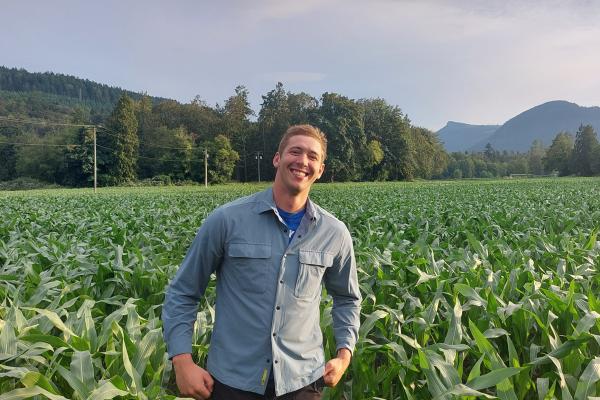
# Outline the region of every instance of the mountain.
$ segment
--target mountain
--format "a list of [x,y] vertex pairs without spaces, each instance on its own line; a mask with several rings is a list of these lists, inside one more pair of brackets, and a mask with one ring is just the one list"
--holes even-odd
[[522,152],[528,151],[533,141],[537,139],[541,140],[545,146],[549,146],[556,135],[562,131],[568,131],[574,135],[580,125],[591,124],[598,133],[600,129],[600,107],[584,107],[565,101],[551,101],[532,108],[520,114],[509,120],[496,130],[490,137],[475,142],[469,150],[481,151],[488,142],[497,150],[512,150]]
[[473,145],[475,143],[486,140],[491,137],[500,126],[501,125],[472,125],[464,123],[449,121],[444,128],[440,129],[437,133],[440,139],[448,152],[468,151]]
[[[38,73],[29,72],[24,69],[11,68],[0,66],[0,106],[10,103],[22,103],[29,107],[33,101],[44,105],[59,105],[69,109],[77,105],[83,106],[89,109],[92,114],[108,115],[122,94],[126,94],[136,100],[141,98],[142,94],[68,75],[54,73],[50,72]],[[156,97],[151,97],[154,104],[168,99]]]

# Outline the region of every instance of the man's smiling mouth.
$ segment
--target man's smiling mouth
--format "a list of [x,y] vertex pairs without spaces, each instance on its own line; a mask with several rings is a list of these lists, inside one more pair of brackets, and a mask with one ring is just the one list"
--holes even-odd
[[306,177],[308,176],[308,172],[303,171],[298,169],[292,168],[290,168],[290,170],[294,176],[301,177]]

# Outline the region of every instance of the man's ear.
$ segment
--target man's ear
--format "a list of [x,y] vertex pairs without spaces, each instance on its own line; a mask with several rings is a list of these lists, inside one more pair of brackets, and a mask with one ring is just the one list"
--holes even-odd
[[273,159],[273,166],[277,169],[279,165],[280,161],[280,156],[279,152],[276,152]]
[[317,174],[317,180],[320,179],[320,178],[324,172],[325,168],[325,164],[323,163],[322,163]]

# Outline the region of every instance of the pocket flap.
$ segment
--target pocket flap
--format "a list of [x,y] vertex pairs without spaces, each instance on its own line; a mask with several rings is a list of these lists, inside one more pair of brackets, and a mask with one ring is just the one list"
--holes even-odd
[[229,243],[228,254],[231,257],[256,258],[260,258],[265,259],[271,257],[271,244],[263,244],[241,243]]
[[334,256],[330,253],[320,251],[304,250],[299,250],[299,262],[302,264],[307,264],[316,265],[324,267],[331,267],[333,263]]

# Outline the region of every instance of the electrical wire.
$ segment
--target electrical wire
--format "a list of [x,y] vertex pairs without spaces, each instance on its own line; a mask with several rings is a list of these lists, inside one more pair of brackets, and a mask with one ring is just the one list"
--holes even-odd
[[[119,138],[118,133],[104,126],[98,125],[71,124],[63,123],[57,123],[46,121],[27,120],[8,117],[0,117],[0,121],[14,122],[18,123],[29,124],[64,126],[81,127],[91,128],[94,127],[103,131],[110,136]],[[3,142],[0,141],[0,144],[9,144],[31,146],[42,146],[63,147],[67,147],[71,146],[76,147],[84,145],[68,144],[47,144],[41,143],[37,144],[29,143]],[[165,149],[174,150],[192,150],[189,148],[173,147],[156,145],[148,143],[144,143],[145,146]],[[162,161],[175,162],[180,162],[183,160],[169,159],[164,159],[137,155],[139,158]],[[97,144],[97,147],[113,151],[117,151],[115,149]],[[205,161],[202,159],[191,159],[190,162],[200,162]]]
[[[175,147],[163,146],[147,143],[146,143],[139,141],[140,143],[144,143],[145,146],[159,148],[177,150],[190,150],[187,148]],[[120,137],[120,135],[118,135],[118,133],[103,126],[98,126],[98,128],[103,130],[110,136],[116,137]]]
[[[188,160],[174,159],[165,159],[152,157],[142,156],[138,155],[137,157],[140,158],[154,160],[161,161],[180,162],[184,161],[195,162],[202,162],[205,160],[201,159],[192,159]],[[102,148],[107,150],[116,151],[115,149],[106,146],[100,145],[95,145],[99,148]]]
[[0,121],[14,122],[18,123],[27,124],[41,125],[56,126],[60,126],[83,127],[94,127],[94,125],[78,124],[60,123],[48,121],[44,121],[28,120],[21,119],[9,117],[4,117],[0,116]]
[[71,144],[59,144],[39,143],[32,143],[12,142],[8,142],[0,141],[0,144],[14,145],[33,146],[39,146],[60,147],[79,147],[83,145]]
[[[115,137],[121,137],[118,133],[104,126],[100,125],[74,124],[45,121],[28,120],[8,117],[0,117],[0,121],[4,121],[17,123],[28,124],[51,126],[60,126],[81,127],[90,128],[95,127],[103,131],[110,136]],[[149,143],[139,142],[144,144],[144,146],[167,149],[178,150],[190,150],[187,148],[164,146]]]

